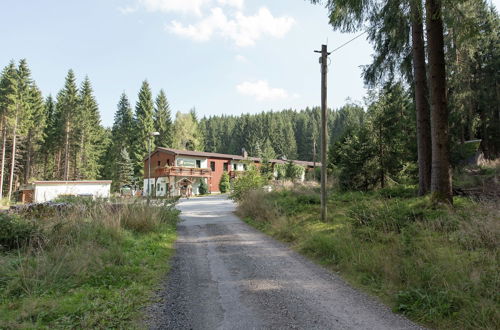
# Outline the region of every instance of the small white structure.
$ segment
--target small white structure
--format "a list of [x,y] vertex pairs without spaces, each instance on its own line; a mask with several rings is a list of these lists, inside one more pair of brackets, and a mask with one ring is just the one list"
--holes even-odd
[[31,198],[28,198],[24,201],[29,202],[29,201],[38,203],[52,200],[62,195],[87,196],[94,198],[109,198],[110,196],[111,180],[96,180],[94,181],[36,181],[23,189],[22,188],[24,194],[30,192]]

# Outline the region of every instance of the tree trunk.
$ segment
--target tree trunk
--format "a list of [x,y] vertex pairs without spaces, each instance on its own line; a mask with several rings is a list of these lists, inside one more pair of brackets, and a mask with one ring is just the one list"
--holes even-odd
[[411,0],[410,5],[412,25],[411,27],[412,35],[412,49],[415,92],[415,101],[417,124],[418,167],[419,169],[419,195],[422,196],[426,194],[430,191],[431,181],[431,137],[430,108],[428,99],[427,76],[425,58],[425,51],[422,8],[421,0]]
[[65,133],[65,137],[64,156],[64,167],[63,180],[66,180],[67,182],[69,175],[69,123],[70,122],[66,121]]
[[15,123],[13,129],[12,148],[11,165],[9,183],[8,198],[9,202],[11,199],[13,187],[13,182],[15,166],[16,154],[16,150],[17,132],[18,118],[16,113]]
[[7,130],[5,118],[4,116],[2,119],[2,150],[1,154],[0,175],[0,198],[3,198],[3,190],[4,180],[5,172],[4,174],[5,164],[6,144],[7,134]]
[[431,121],[432,161],[431,186],[431,191],[435,200],[439,202],[443,202],[452,203],[452,188],[449,155],[449,130],[447,101],[446,78],[442,13],[442,7],[441,0],[426,0],[426,11],[429,67],[430,77]]
[[27,142],[26,157],[24,181],[25,185],[29,180],[31,176],[32,158],[33,153],[32,142],[32,136],[31,131],[28,135]]

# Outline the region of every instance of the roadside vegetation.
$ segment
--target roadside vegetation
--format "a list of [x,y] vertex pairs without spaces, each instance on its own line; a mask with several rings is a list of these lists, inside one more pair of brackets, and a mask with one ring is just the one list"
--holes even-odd
[[173,252],[172,246],[176,236],[175,226],[178,218],[178,213],[169,202],[160,207],[149,207],[141,203],[115,204],[98,201],[76,199],[62,203],[60,207],[40,207],[21,210],[16,214],[4,213],[0,215],[0,328],[132,328],[140,326],[141,310],[150,300],[153,291],[168,270],[167,260]]
[[[261,188],[261,182],[254,174],[235,181],[233,197],[239,201],[238,214],[251,225],[280,240],[288,243],[299,252],[337,272],[351,284],[379,297],[396,311],[421,324],[440,329],[458,328],[463,329],[489,329],[500,328],[500,253],[500,212],[497,199],[488,194],[486,200],[481,200],[480,196],[468,197],[455,197],[454,206],[435,203],[430,196],[418,197],[417,185],[394,184],[390,187],[365,191],[342,190],[338,188],[331,188],[328,195],[328,222],[320,222],[320,197],[317,183],[294,184],[290,182],[281,182],[274,185],[274,192],[264,192]],[[499,176],[499,166],[461,169],[462,173],[486,173],[481,182]],[[468,179],[462,174],[456,179],[470,183],[472,179]]]

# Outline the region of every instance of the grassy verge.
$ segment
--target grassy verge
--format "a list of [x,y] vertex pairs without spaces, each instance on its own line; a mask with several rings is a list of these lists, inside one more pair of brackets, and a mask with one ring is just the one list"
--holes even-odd
[[379,297],[396,311],[404,314],[415,321],[435,328],[486,329],[500,328],[500,276],[499,272],[500,212],[497,205],[473,202],[464,198],[456,198],[454,208],[433,206],[428,199],[415,197],[413,188],[400,187],[369,193],[329,193],[329,221],[325,223],[319,221],[319,195],[316,190],[304,187],[268,193],[251,192],[239,203],[238,212],[250,224],[280,240],[290,243],[293,248],[341,274],[351,284]]
[[65,210],[43,209],[32,210],[22,215],[1,215],[0,224],[0,328],[129,328],[140,327],[141,309],[150,299],[153,291],[168,270],[167,260],[173,252],[172,247],[176,234],[177,211],[170,206],[148,207],[142,204],[113,205],[88,202],[77,203]]

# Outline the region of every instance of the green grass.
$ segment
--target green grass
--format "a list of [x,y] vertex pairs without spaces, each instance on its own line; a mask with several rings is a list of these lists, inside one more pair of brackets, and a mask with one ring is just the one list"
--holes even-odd
[[[137,204],[125,206],[119,209],[110,208],[103,204],[78,206],[74,210],[35,221],[35,234],[31,233],[26,241],[17,236],[18,247],[8,249],[4,247],[0,253],[0,328],[14,329],[29,328],[51,329],[56,328],[141,328],[142,310],[151,300],[153,292],[168,271],[168,260],[172,254],[176,233],[177,212],[170,207],[148,207]],[[20,221],[29,221],[30,215],[23,215]]]
[[319,221],[319,207],[316,190],[302,187],[290,190],[267,193],[250,193],[239,205],[238,213],[250,224],[280,240],[290,243],[293,248],[323,265],[339,272],[351,284],[379,297],[396,311],[418,322],[434,328],[487,329],[500,328],[500,277],[499,270],[500,214],[496,205],[477,203],[464,198],[456,198],[454,207],[434,206],[428,198],[415,197],[415,187],[398,187],[371,192],[330,192],[329,197],[329,221],[325,223]]

